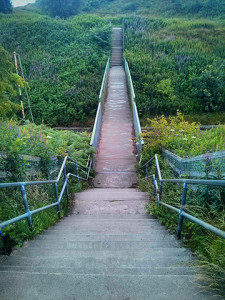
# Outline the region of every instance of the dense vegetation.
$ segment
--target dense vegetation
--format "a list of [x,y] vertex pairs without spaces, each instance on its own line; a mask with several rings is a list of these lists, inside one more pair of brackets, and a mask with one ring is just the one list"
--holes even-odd
[[[199,131],[198,124],[186,122],[180,112],[178,115],[167,119],[163,117],[157,118],[151,120],[152,131],[143,135],[145,142],[143,152],[143,163],[151,158],[156,152],[158,154],[163,179],[172,179],[178,175],[170,169],[168,162],[163,159],[161,153],[162,146],[168,148],[172,151],[181,156],[192,156],[200,154],[205,154],[205,170],[206,179],[224,179],[221,167],[223,161],[211,161],[207,152],[218,150],[224,150],[225,146],[225,127],[223,126],[204,132]],[[191,248],[198,257],[200,262],[201,273],[205,274],[210,286],[224,292],[225,288],[225,259],[224,255],[225,247],[225,240],[198,225],[185,219],[182,234],[183,241],[187,247]],[[187,203],[185,206],[185,211],[202,220],[222,230],[225,230],[225,225],[224,221],[225,215],[225,187],[204,186],[198,185],[197,189],[190,185],[189,186],[187,197]],[[178,221],[178,214],[163,206],[158,207],[156,199],[151,202],[147,209],[158,218],[174,233],[177,231]],[[162,201],[175,207],[180,208],[182,196],[182,185],[173,183],[163,183]],[[143,180],[144,168],[140,168],[140,187],[145,191],[149,192],[153,196],[153,184],[152,177]],[[150,174],[154,174],[154,164],[149,168]]]
[[12,64],[10,55],[0,46],[0,58],[1,56],[0,65],[0,117],[5,118],[9,118],[14,117],[16,113],[20,110],[20,106],[10,101],[10,96],[14,96],[15,97],[17,93],[16,90],[16,85],[20,84],[22,88],[23,87],[23,83],[22,79],[13,72],[13,64]]
[[188,0],[184,1],[178,0],[130,0],[126,1],[120,0],[82,0],[82,9],[89,12],[95,11],[101,13],[107,14],[136,13],[143,14],[147,15],[152,14],[167,16],[177,16],[184,15],[194,17],[192,16],[204,17],[208,16],[212,17],[219,16],[221,17],[225,15],[225,0]]
[[155,154],[153,153],[159,153],[162,148],[167,149],[171,151],[177,155],[181,157],[192,157],[213,152],[225,150],[225,125],[220,125],[219,127],[204,131],[200,131],[200,124],[193,122],[191,123],[185,120],[183,115],[178,112],[176,116],[171,116],[167,118],[163,116],[152,119],[148,119],[148,124],[152,129],[149,131],[143,131],[143,137],[145,141],[144,151],[145,155],[149,158]]
[[215,112],[225,110],[225,88],[224,84],[225,76],[225,66],[224,62],[225,52],[225,31],[222,23],[205,20],[188,21],[181,19],[169,19],[137,17],[125,19],[125,56],[129,62],[136,92],[137,105],[141,116],[149,115],[168,114],[174,114],[178,109],[187,114],[207,112]]
[[12,11],[12,4],[10,0],[0,0],[0,13],[11,13]]
[[65,18],[76,14],[80,5],[80,0],[66,0],[62,1],[58,0],[36,0],[36,3],[38,7],[39,7],[44,14],[48,14],[53,17],[57,16],[60,17],[65,17]]
[[[85,122],[91,117],[95,116],[101,82],[110,47],[110,27],[105,19],[95,16],[80,16],[65,20],[56,19],[31,13],[23,12],[11,15],[0,15],[0,42],[5,49],[10,53],[14,51],[20,54],[24,70],[25,78],[28,82],[30,87],[29,91],[34,119],[36,124],[44,123],[52,126],[59,125],[70,125],[77,120],[80,123]],[[26,118],[29,119],[29,112],[26,98],[24,98],[25,112]],[[18,99],[12,99],[17,103]]]
[[[62,158],[66,155],[68,155],[81,164],[85,165],[89,155],[93,153],[94,149],[89,145],[90,141],[90,137],[87,133],[77,134],[66,131],[58,131],[48,128],[43,125],[37,126],[33,124],[20,125],[14,121],[5,121],[0,123],[0,137],[1,141],[0,148],[0,175],[1,181],[9,182],[13,181],[46,180],[46,178],[56,179],[61,166],[62,160],[55,164],[55,156]],[[11,247],[17,245],[21,245],[23,241],[34,236],[57,221],[56,207],[43,212],[32,217],[34,229],[31,233],[26,219],[13,224],[4,228],[1,232],[3,238],[0,242],[0,251],[10,251]],[[9,189],[0,188],[0,218],[1,222],[15,217],[24,213],[24,206],[19,188],[7,188]],[[54,186],[39,185],[35,186],[26,187],[27,198],[31,210],[42,207],[55,202]],[[82,189],[82,184],[77,184],[74,180],[70,179],[69,184],[71,194]],[[61,216],[67,213],[68,207],[64,196],[61,207]],[[33,166],[30,155],[39,156],[41,160]],[[74,164],[67,164],[67,171],[75,174],[75,169]],[[53,164],[55,172],[50,175],[50,170]],[[59,182],[59,191],[63,183]]]

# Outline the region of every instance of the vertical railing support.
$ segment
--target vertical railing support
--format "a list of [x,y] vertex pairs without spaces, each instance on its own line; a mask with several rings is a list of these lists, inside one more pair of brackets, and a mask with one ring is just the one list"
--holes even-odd
[[78,168],[78,164],[76,162],[76,171],[77,181],[79,184],[79,175]]
[[27,200],[26,191],[25,192],[25,187],[23,184],[21,187],[21,192],[23,200],[23,203],[25,208],[25,212],[28,214],[27,219],[30,229],[32,230],[32,221],[30,212],[29,207]]
[[160,180],[160,192],[159,190],[160,194],[159,195],[158,206],[161,206],[161,202],[160,204],[161,200],[163,187],[163,184]]
[[148,170],[149,166],[147,162],[146,167],[146,172],[145,179],[149,178],[148,177]]
[[68,186],[68,182],[66,172],[66,167],[65,165],[63,170],[64,174],[64,184],[66,181],[66,190],[67,204],[69,203],[69,195]]
[[[157,181],[158,174],[157,167],[158,166],[155,166],[155,178],[154,179],[156,183]],[[156,196],[156,191],[157,193],[156,189],[156,185],[154,183],[154,192],[153,190],[154,199]]]
[[57,212],[59,219],[60,217],[60,204],[58,194],[58,190],[57,183],[54,184],[55,188],[55,192],[56,200],[58,204],[57,205]]
[[177,236],[179,240],[181,238],[182,226],[183,222],[183,218],[184,218],[182,214],[184,210],[184,207],[186,203],[187,189],[187,183],[184,183],[183,188],[183,192],[182,197],[181,206],[179,214],[179,218],[178,231]]

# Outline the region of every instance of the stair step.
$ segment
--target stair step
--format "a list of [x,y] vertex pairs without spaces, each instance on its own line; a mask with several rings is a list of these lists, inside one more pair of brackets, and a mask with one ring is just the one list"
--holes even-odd
[[191,300],[215,299],[215,297],[210,298],[209,294],[197,293],[196,287],[193,281],[193,276],[187,275],[134,275],[83,275],[63,274],[59,271],[55,274],[44,274],[36,272],[3,272],[0,273],[1,291],[1,299],[13,300],[16,299],[30,300],[37,299],[46,299],[50,300],[69,299],[84,300],[89,299],[93,300],[106,299],[127,299],[131,300],[138,299],[144,300],[155,299],[159,300],[168,299],[176,299],[182,295],[182,300]]
[[[151,233],[152,230],[157,229],[155,230],[160,229],[164,230],[164,232],[166,232],[165,227],[158,222],[154,220],[150,220],[152,221],[144,222],[135,222],[133,223],[129,221],[129,222],[112,222],[108,223],[106,221],[104,224],[101,222],[93,222],[92,224],[84,222],[77,223],[73,222],[70,223],[66,222],[60,222],[50,228],[50,230],[61,229],[67,229],[71,228],[71,230],[78,229],[86,229],[90,230],[90,232],[93,230],[110,230],[115,231],[119,230],[122,233],[126,233],[126,230],[135,230],[136,228],[137,235],[141,231],[145,230],[145,233]],[[76,214],[73,218],[74,219],[76,218]]]
[[146,251],[141,249],[139,250],[127,249],[105,250],[87,250],[65,249],[57,249],[57,251],[54,249],[50,249],[34,247],[31,248],[27,246],[17,249],[13,251],[12,256],[31,257],[35,258],[38,257],[42,257],[47,256],[45,257],[71,258],[78,259],[79,257],[88,258],[86,257],[100,258],[105,259],[103,258],[132,259],[139,259],[146,260],[156,258],[160,259],[161,257],[165,258],[176,257],[181,257],[188,256],[191,260],[191,252],[184,248],[176,248],[172,247],[164,248],[150,248]]
[[44,274],[51,274],[55,273],[77,275],[81,274],[86,275],[90,275],[88,274],[95,275],[130,275],[136,276],[145,275],[195,275],[195,269],[191,267],[153,267],[149,268],[143,267],[109,267],[111,268],[103,267],[92,267],[88,265],[84,267],[77,267],[69,266],[67,267],[59,265],[55,266],[32,266],[34,265],[26,266],[1,266],[1,272],[36,272]]
[[[126,222],[126,220],[129,221],[146,221],[154,219],[152,220],[157,220],[154,216],[150,215],[143,214],[129,215],[123,215],[122,218],[120,214],[116,215],[107,215],[101,214],[103,215],[93,215],[89,216],[83,215],[78,215],[74,216],[72,215],[78,222],[78,220],[81,221],[102,221],[113,222],[122,221]],[[63,219],[59,220],[70,220],[71,215],[68,215]],[[95,189],[97,190],[96,193],[99,193],[97,192],[105,189],[103,189]],[[88,190],[84,192],[86,193]]]
[[[79,200],[80,201],[82,200],[87,201],[94,200],[101,201],[99,200],[110,201],[115,200],[119,201],[125,200],[123,201],[136,200],[149,200],[149,195],[150,194],[141,192],[135,193],[131,190],[131,191],[128,190],[124,192],[122,191],[115,192],[114,190],[110,189],[104,189],[104,191],[101,190],[103,189],[97,189],[94,193],[87,191],[75,194],[75,200]],[[114,173],[116,177],[117,176],[121,174],[127,174],[127,172],[116,172]],[[107,173],[106,174],[104,172],[98,174],[102,174],[106,175]]]
[[182,257],[164,257],[162,256],[145,259],[125,258],[127,259],[112,257],[94,257],[90,256],[84,257],[70,258],[48,257],[41,257],[39,256],[34,258],[32,257],[11,256],[3,262],[2,261],[1,267],[7,268],[7,266],[13,267],[14,266],[28,267],[28,266],[32,267],[61,268],[100,268],[149,268],[149,269],[153,268],[162,267],[166,268],[173,267],[186,267],[191,265],[190,261],[190,257],[186,256]]
[[93,229],[83,228],[78,228],[70,226],[68,228],[68,226],[63,228],[59,227],[50,228],[49,231],[57,233],[60,235],[61,234],[67,235],[68,234],[93,235],[106,234],[117,235],[136,234],[140,234],[138,235],[145,234],[154,233],[159,235],[163,235],[164,236],[166,232],[164,228],[160,229],[155,229],[151,230],[145,229],[138,229],[138,230],[134,228],[129,229],[124,229],[122,230],[118,228],[116,229],[105,229],[104,227],[99,229],[97,228]]
[[153,234],[149,234],[141,235],[137,234],[127,235],[79,235],[72,233],[68,234],[65,236],[59,235],[58,232],[50,232],[50,234],[49,235],[46,231],[44,234],[37,236],[35,240],[45,240],[46,242],[57,241],[135,241],[137,242],[142,241],[146,241],[150,242],[155,240],[166,241],[175,241],[176,243],[176,238],[172,235],[164,235],[166,236],[160,235],[160,237],[157,233]]
[[160,248],[175,247],[173,248],[179,247],[179,243],[178,242],[170,241],[165,241],[155,240],[150,242],[146,241],[133,242],[131,241],[60,241],[60,243],[57,241],[51,241],[51,243],[47,243],[44,241],[38,240],[34,240],[36,241],[30,241],[29,243],[29,247],[37,247],[51,249],[66,249],[89,250],[109,250],[124,249],[124,250],[132,248],[134,250],[139,250],[143,249],[147,250],[150,248],[155,248],[162,247]]

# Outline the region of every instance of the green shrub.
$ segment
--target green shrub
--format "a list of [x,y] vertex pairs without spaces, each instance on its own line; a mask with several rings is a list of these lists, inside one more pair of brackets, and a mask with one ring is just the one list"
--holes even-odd
[[[29,83],[29,94],[35,123],[38,124],[44,123],[51,126],[64,125],[70,125],[75,122],[84,123],[95,116],[98,103],[98,97],[105,66],[108,56],[111,43],[111,27],[106,19],[91,15],[79,16],[74,17],[67,20],[55,19],[45,16],[28,12],[19,11],[17,14],[0,16],[0,44],[10,53],[15,51],[20,54],[23,66],[25,78]],[[26,119],[30,118],[28,105],[26,97],[23,97]],[[13,103],[18,103],[17,99],[12,97]],[[22,95],[26,95],[23,91]]]
[[152,129],[149,131],[143,131],[143,136],[145,144],[143,148],[144,155],[149,158],[156,153],[160,153],[162,148],[168,149],[177,155],[181,157],[192,157],[213,152],[225,150],[225,125],[221,126],[204,131],[200,131],[199,124],[194,122],[190,123],[184,119],[184,116],[179,112],[177,112],[177,116],[171,116],[167,118],[163,116],[152,119],[148,119],[148,124]]
[[136,99],[139,113],[141,117],[150,116],[154,116],[162,114],[168,115],[175,114],[178,109],[186,114],[196,114],[204,112],[219,112],[225,110],[225,92],[224,88],[225,72],[224,56],[225,56],[224,46],[225,34],[223,23],[206,20],[194,20],[190,21],[182,19],[168,19],[136,16],[124,19],[125,33],[125,55],[129,64],[136,94]]

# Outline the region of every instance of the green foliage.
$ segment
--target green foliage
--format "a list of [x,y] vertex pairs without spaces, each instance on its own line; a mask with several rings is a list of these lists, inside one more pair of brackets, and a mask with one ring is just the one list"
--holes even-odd
[[160,152],[162,147],[173,152],[177,155],[181,157],[193,157],[198,155],[205,154],[213,152],[225,150],[225,146],[224,142],[225,138],[225,126],[221,126],[204,131],[200,131],[199,124],[194,122],[190,123],[184,120],[184,116],[178,112],[176,116],[171,116],[167,118],[163,116],[155,118],[150,120],[148,124],[153,130],[143,132],[143,136],[145,144],[143,150],[144,154],[149,158],[155,154]]
[[43,125],[38,126],[33,124],[28,124],[20,127],[15,121],[5,121],[0,124],[0,137],[1,141],[0,148],[1,155],[0,162],[11,175],[10,179],[13,181],[20,181],[26,178],[26,161],[22,161],[20,155],[30,155],[40,157],[42,165],[41,166],[43,176],[48,174],[49,167],[51,163],[51,157],[56,156],[63,157],[67,155],[84,165],[90,154],[94,153],[94,149],[89,145],[90,141],[90,136],[86,133],[82,133],[76,134],[69,131],[58,131],[48,128]]
[[[58,217],[56,207],[54,207],[32,216],[33,229],[31,232],[26,219],[20,221],[4,227],[0,235],[0,254],[10,254],[12,247],[17,247],[22,246],[23,242],[39,234],[58,221]],[[5,221],[23,214],[25,211],[21,195],[19,188],[12,188],[8,189],[0,189],[0,220]],[[51,204],[56,201],[54,187],[52,186],[42,185],[44,186],[30,186],[26,187],[26,194],[30,210],[37,209]],[[84,188],[83,183],[77,184],[75,180],[71,179],[69,181],[69,198],[73,201],[73,192],[80,192]],[[60,211],[61,217],[65,216],[68,212],[69,208],[67,204],[67,200],[65,196],[63,196],[60,206]],[[61,191],[62,185],[62,181],[60,181],[58,185],[58,190]]]
[[[86,133],[81,133],[77,134],[67,131],[58,131],[48,128],[43,125],[38,126],[33,124],[29,124],[21,126],[14,121],[5,121],[0,123],[0,153],[0,171],[7,172],[7,177],[3,179],[7,182],[16,181],[31,180],[30,175],[27,171],[28,163],[25,159],[21,159],[21,155],[31,155],[41,157],[41,173],[37,173],[35,180],[44,179],[48,176],[49,167],[53,156],[59,156],[63,158],[66,154],[81,164],[85,166],[89,155],[95,151],[90,145],[90,136]],[[29,229],[28,224],[26,219],[6,227],[2,230],[4,235],[0,240],[3,243],[1,250],[5,252],[10,251],[11,247],[16,245],[21,246],[24,240],[31,238],[50,226],[57,221],[58,217],[56,212],[56,208],[52,208],[32,217],[34,228],[32,232]],[[1,222],[10,219],[19,215],[24,214],[24,206],[19,188],[13,188],[3,189],[0,189],[0,218]],[[50,185],[45,185],[41,186],[26,186],[26,192],[30,210],[33,210],[48,205],[56,201],[55,196],[54,186]],[[85,186],[81,183],[77,184],[75,180],[69,179],[70,197],[72,193],[80,191]],[[61,206],[61,217],[67,213],[68,207],[64,196]],[[75,173],[74,166],[67,163],[67,172],[71,172]],[[57,190],[61,191],[63,182],[61,177]],[[78,172],[81,176],[81,171]]]
[[178,0],[126,0],[128,1],[120,0],[83,0],[81,5],[83,10],[91,12],[97,12],[103,14],[115,14],[136,13],[146,15],[152,14],[157,15],[162,15],[167,17],[184,15],[194,17],[192,16],[203,17],[214,17],[221,16],[221,19],[225,14],[225,0],[188,0],[184,1]]
[[193,114],[184,115],[184,118],[186,121],[193,122],[196,120],[198,120],[199,123],[205,125],[214,125],[225,124],[225,116],[224,112],[216,112],[212,113],[213,112],[209,113]]
[[37,5],[41,10],[44,14],[48,14],[52,17],[58,16],[59,17],[65,18],[76,14],[78,11],[80,4],[80,0],[66,0],[62,1],[58,0],[36,0],[36,3]]
[[0,13],[6,13],[4,14],[11,13],[12,11],[12,5],[11,0],[0,0]]
[[11,95],[15,96],[16,95],[15,86],[19,84],[23,87],[23,83],[21,78],[15,74],[13,72],[13,66],[12,64],[10,55],[5,51],[3,47],[0,46],[0,58],[1,56],[0,65],[0,117],[4,118],[8,118],[15,117],[15,114],[19,111],[20,107],[20,106],[10,101],[10,97]]
[[171,19],[136,17],[125,18],[125,56],[129,63],[136,93],[136,99],[139,113],[142,117],[150,115],[155,116],[155,115],[164,114],[168,115],[176,113],[177,108],[185,114],[196,114],[204,112],[219,112],[225,110],[225,91],[224,87],[225,73],[225,66],[224,62],[225,52],[225,31],[222,23],[205,20],[188,21],[183,19]]
[[[20,12],[12,15],[0,17],[0,42],[11,54],[14,50],[21,55],[22,62],[26,79],[29,83],[29,92],[34,119],[36,124],[44,123],[52,126],[61,125],[70,125],[75,122],[84,123],[89,119],[95,116],[98,103],[98,96],[111,42],[111,28],[106,19],[91,15],[79,16],[66,20],[60,20],[36,14],[24,12]],[[25,114],[29,119],[29,110],[27,100],[24,98]]]

